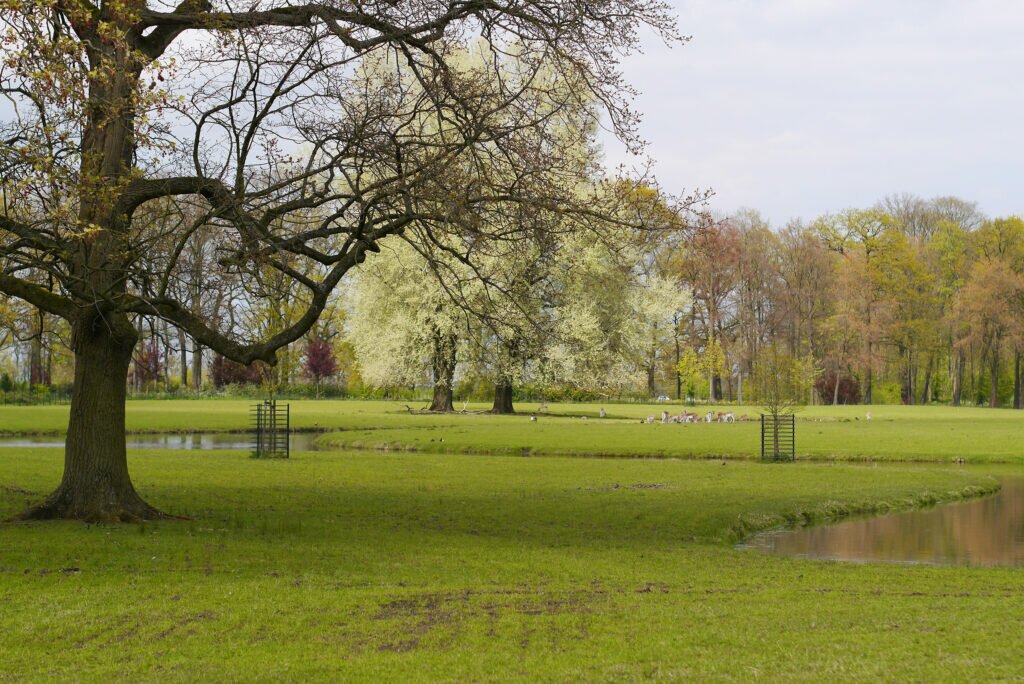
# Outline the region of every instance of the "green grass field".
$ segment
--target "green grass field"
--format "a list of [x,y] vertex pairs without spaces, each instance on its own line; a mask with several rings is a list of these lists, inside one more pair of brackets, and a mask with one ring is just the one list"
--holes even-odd
[[[519,404],[516,416],[494,416],[472,412],[485,410],[486,405],[469,405],[469,414],[437,415],[410,414],[403,403],[366,401],[292,401],[293,425],[299,429],[333,431],[321,438],[325,446],[342,449],[411,450],[438,453],[477,453],[523,455],[654,456],[751,458],[759,451],[759,426],[755,421],[731,424],[649,425],[639,421],[664,409],[679,412],[679,405],[616,404],[607,406],[608,418],[598,419],[599,405],[554,404],[533,423],[529,419],[538,404]],[[818,460],[898,460],[948,462],[959,457],[973,463],[1024,463],[1024,412],[1005,409],[881,406],[845,406],[808,408],[798,414],[798,456]],[[245,430],[251,400],[203,400],[199,401],[133,401],[128,403],[128,431],[139,432]],[[0,434],[62,434],[66,428],[67,406],[41,407],[0,407]],[[757,407],[727,407],[738,415],[758,416]],[[872,411],[872,421],[865,420],[866,410]],[[705,406],[688,409],[703,414]]]
[[[556,405],[532,423],[527,414],[536,405],[528,405],[521,416],[466,415],[446,418],[411,416],[405,425],[386,422],[360,429],[355,423],[322,439],[323,444],[338,448],[410,450],[440,453],[467,453],[614,456],[653,456],[750,458],[759,453],[760,433],[757,409],[714,407],[750,415],[752,421],[729,424],[643,424],[641,418],[657,414],[664,408],[677,413],[679,406],[647,405],[616,405],[608,407],[608,418],[598,419],[599,406]],[[800,458],[819,460],[891,460],[949,462],[960,457],[970,462],[1024,462],[1021,440],[1024,435],[1024,412],[968,408],[871,406],[872,419],[867,421],[865,407],[811,407],[799,413],[797,449]],[[706,408],[689,409],[702,415]]]
[[[191,519],[125,526],[42,523],[0,523],[0,681],[75,680],[106,681],[576,681],[707,679],[749,681],[1020,679],[1023,675],[1024,570],[800,561],[735,550],[734,541],[753,530],[956,499],[992,490],[999,477],[1022,474],[1014,445],[1024,444],[1024,419],[1009,411],[877,407],[872,422],[801,422],[801,440],[817,427],[841,442],[830,453],[886,459],[932,454],[932,464],[808,462],[786,465],[666,458],[575,458],[437,453],[432,451],[547,449],[598,454],[749,455],[750,425],[663,426],[634,424],[653,407],[608,406],[613,419],[584,421],[569,414],[597,413],[598,406],[552,406],[562,417],[408,416],[400,404],[364,402],[292,402],[300,426],[342,429],[328,439],[380,433],[383,442],[422,439],[421,452],[337,451],[299,452],[289,461],[255,461],[240,452],[133,451],[128,458],[138,488],[153,505]],[[0,449],[0,518],[13,515],[57,485],[63,458],[59,449]],[[128,421],[134,430],[242,429],[248,402],[131,402]],[[0,424],[6,431],[59,432],[66,408],[0,409]],[[946,458],[960,447],[968,459],[1014,461],[1004,465],[952,466]],[[803,418],[852,418],[864,409],[808,409]],[[673,428],[710,447],[675,447]],[[942,429],[953,424],[962,432],[956,447]]]

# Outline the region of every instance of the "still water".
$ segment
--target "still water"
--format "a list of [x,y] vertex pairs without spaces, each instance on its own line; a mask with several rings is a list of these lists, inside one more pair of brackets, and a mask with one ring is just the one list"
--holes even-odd
[[945,505],[922,511],[913,511],[848,521],[826,526],[764,532],[747,540],[739,547],[790,557],[866,562],[920,563],[950,565],[1024,566],[1024,479],[1003,480],[1001,491],[992,496],[963,503]]
[[[253,436],[248,433],[199,433],[195,434],[145,434],[127,435],[127,448],[132,449],[222,450],[247,450],[252,448]],[[0,438],[0,447],[45,447],[64,448],[64,437],[50,436],[25,436],[12,438]],[[315,450],[314,442],[319,433],[301,433],[293,432],[290,436],[290,450],[295,451]]]

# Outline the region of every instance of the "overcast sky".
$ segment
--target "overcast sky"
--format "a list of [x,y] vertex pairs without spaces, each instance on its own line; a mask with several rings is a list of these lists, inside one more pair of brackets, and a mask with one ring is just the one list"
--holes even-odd
[[[642,129],[660,181],[670,191],[710,186],[716,192],[713,207],[727,212],[743,206],[757,208],[777,226],[796,216],[808,219],[825,212],[870,205],[888,193],[907,192],[923,196],[956,195],[977,202],[987,215],[1024,214],[1024,0],[673,0],[682,33],[693,36],[689,45],[669,48],[649,36],[644,54],[625,60],[626,77],[642,91],[635,105],[645,115]],[[609,164],[629,159],[613,141],[604,147]]]

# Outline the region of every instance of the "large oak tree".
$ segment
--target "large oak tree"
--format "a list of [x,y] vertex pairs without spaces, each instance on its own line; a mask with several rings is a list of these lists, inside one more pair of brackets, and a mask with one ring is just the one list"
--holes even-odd
[[[617,70],[617,57],[637,46],[637,30],[646,25],[675,40],[673,20],[658,0],[410,0],[406,2],[334,0],[318,3],[254,0],[242,7],[222,0],[184,0],[175,6],[152,0],[2,0],[2,91],[7,100],[0,138],[0,174],[8,209],[0,218],[0,291],[69,321],[76,363],[63,478],[53,495],[26,515],[94,520],[130,520],[162,516],[136,493],[128,474],[124,432],[125,381],[138,334],[132,317],[155,316],[185,331],[198,345],[241,363],[274,362],[276,352],[310,330],[345,274],[415,222],[420,237],[470,262],[480,244],[524,238],[508,221],[488,222],[488,205],[529,205],[536,213],[588,202],[577,195],[574,160],[561,157],[554,138],[533,132],[585,103],[600,102],[606,119],[628,143],[636,143],[628,91]],[[246,283],[254,298],[274,293],[259,286],[285,276],[300,287],[290,305],[301,311],[287,326],[263,337],[217,324],[178,297],[178,263],[194,238],[218,233],[218,269]],[[137,218],[154,201],[187,204],[190,219],[157,231]],[[470,48],[488,57],[464,69],[456,58]],[[488,234],[488,225],[500,226],[501,235]]]

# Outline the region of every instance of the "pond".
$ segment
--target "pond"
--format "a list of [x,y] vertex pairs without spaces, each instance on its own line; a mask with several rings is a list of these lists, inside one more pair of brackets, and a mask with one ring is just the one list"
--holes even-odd
[[881,562],[991,566],[1024,566],[1024,479],[1003,480],[1001,491],[992,496],[967,502],[944,505],[930,509],[889,514],[871,518],[855,519],[831,525],[790,530],[774,530],[755,535],[737,547],[778,555],[801,558],[863,562]]
[[[223,450],[250,450],[253,444],[253,437],[252,433],[236,432],[229,433],[159,434],[127,434],[127,449]],[[64,438],[59,436],[23,436],[17,437],[0,438],[0,448],[9,447],[41,447],[64,448]],[[293,432],[290,436],[290,450],[295,451],[316,450],[314,442],[320,433],[308,432]]]

